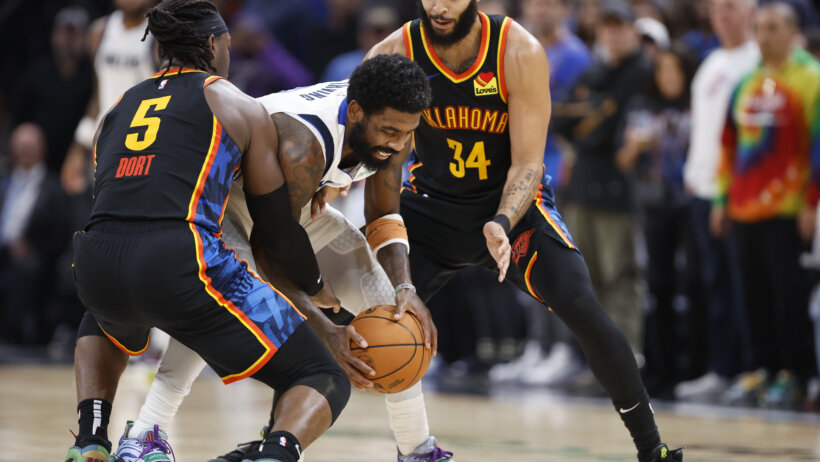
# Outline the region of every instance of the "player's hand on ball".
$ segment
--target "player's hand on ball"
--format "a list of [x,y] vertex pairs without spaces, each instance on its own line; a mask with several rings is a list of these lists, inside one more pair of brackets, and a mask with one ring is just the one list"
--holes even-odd
[[492,221],[485,224],[483,230],[489,252],[498,265],[499,274],[498,281],[502,282],[506,275],[510,260],[510,255],[511,247],[507,236],[502,225]]
[[318,307],[323,308],[332,308],[334,313],[338,313],[340,311],[341,305],[339,300],[334,293],[329,282],[325,281],[323,288],[316,294],[310,297],[311,301]]
[[405,311],[410,311],[421,322],[425,343],[425,347],[431,350],[431,355],[435,356],[437,352],[437,329],[432,319],[431,313],[424,303],[417,295],[414,290],[404,289],[398,292],[396,296],[396,303],[397,309],[394,318],[397,321],[401,319]]
[[323,187],[315,193],[311,202],[311,218],[316,219],[319,215],[324,213],[327,203],[339,196],[346,197],[350,189],[350,185],[341,188],[337,188],[328,186]]
[[350,344],[354,344],[364,348],[368,347],[365,339],[357,333],[355,327],[351,326],[338,326],[334,325],[326,331],[323,337],[324,342],[338,363],[342,368],[354,386],[360,389],[368,389],[373,387],[373,383],[366,377],[371,377],[375,375],[375,371],[362,360],[352,354]]

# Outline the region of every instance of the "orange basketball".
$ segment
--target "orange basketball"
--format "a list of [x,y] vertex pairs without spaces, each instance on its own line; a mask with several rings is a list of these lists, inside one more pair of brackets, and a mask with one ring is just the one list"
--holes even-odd
[[396,309],[395,305],[379,305],[368,309],[356,316],[351,325],[355,327],[356,331],[366,339],[368,347],[364,349],[351,342],[351,351],[359,358],[375,370],[376,375],[369,379],[374,382],[374,391],[382,393],[396,393],[409,388],[421,379],[429,366],[431,352],[425,348],[421,322],[407,310],[399,322],[393,319]]

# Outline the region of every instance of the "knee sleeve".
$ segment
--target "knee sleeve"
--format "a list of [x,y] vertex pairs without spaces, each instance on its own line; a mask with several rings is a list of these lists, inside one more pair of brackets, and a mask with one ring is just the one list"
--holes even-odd
[[295,386],[302,385],[312,388],[325,397],[329,404],[334,422],[346,405],[351,392],[351,386],[348,378],[324,345],[306,323],[302,323],[279,349],[272,359],[252,376],[272,387],[278,396],[282,396],[286,391]]

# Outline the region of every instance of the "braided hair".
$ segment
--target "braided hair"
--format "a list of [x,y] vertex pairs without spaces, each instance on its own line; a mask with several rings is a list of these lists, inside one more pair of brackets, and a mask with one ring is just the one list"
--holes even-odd
[[159,55],[161,60],[168,60],[168,70],[173,61],[189,63],[200,69],[216,73],[216,69],[212,66],[213,53],[208,43],[208,37],[197,34],[192,25],[196,21],[218,13],[216,6],[206,0],[163,0],[147,12],[148,24],[142,40],[146,38],[149,32],[154,36],[159,45]]

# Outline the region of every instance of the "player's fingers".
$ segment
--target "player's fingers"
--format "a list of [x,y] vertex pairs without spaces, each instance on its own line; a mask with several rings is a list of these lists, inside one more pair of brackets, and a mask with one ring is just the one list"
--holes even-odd
[[437,355],[437,348],[438,344],[437,339],[438,335],[436,326],[431,321],[431,336],[430,341],[431,353],[432,357]]
[[313,219],[317,218],[319,210],[320,205],[318,201],[316,196],[315,196],[311,203],[311,219]]
[[348,185],[340,189],[339,194],[340,195],[343,197],[347,197],[348,194],[351,187],[351,185]]
[[501,258],[499,262],[499,274],[498,281],[502,283],[505,278],[506,274],[509,264],[509,255],[507,254]]
[[348,339],[352,341],[358,345],[362,348],[367,348],[368,346],[366,339],[357,332],[354,326],[346,326],[346,332]]
[[397,304],[397,308],[395,313],[393,317],[395,319],[393,320],[398,320],[402,318],[404,314],[404,313],[407,309],[407,303],[405,302],[406,303],[401,303]]

